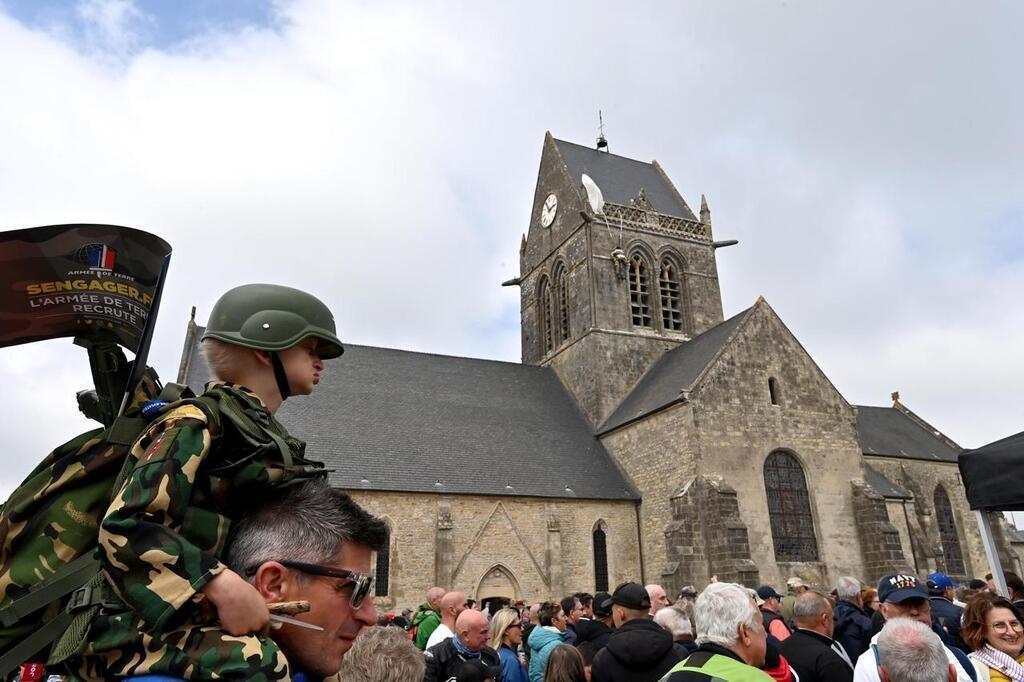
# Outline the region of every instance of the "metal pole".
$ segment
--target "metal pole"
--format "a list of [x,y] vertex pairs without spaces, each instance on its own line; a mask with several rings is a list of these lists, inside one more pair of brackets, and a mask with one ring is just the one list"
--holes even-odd
[[1000,594],[1009,599],[1009,593],[998,554],[995,547],[995,543],[989,519],[983,510],[976,510],[975,512],[979,527],[985,552],[992,570],[993,580]]
[[144,372],[156,324],[157,315],[168,271],[171,254],[168,254],[165,258],[157,281],[142,337],[133,363],[131,372],[120,408],[118,416],[123,415],[132,396],[136,385],[141,379]]

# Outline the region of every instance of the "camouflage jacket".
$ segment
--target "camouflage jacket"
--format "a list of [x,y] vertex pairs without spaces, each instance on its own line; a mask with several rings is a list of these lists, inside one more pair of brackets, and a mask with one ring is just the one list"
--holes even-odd
[[[99,538],[104,569],[112,586],[127,605],[125,612],[104,612],[90,625],[85,656],[73,666],[86,679],[162,673],[189,679],[288,679],[287,666],[272,639],[229,636],[214,624],[202,623],[193,599],[203,586],[226,568],[221,561],[232,524],[245,513],[244,501],[260,501],[273,488],[297,479],[326,474],[321,465],[303,458],[304,443],[292,438],[255,395],[243,387],[220,383],[211,387],[201,399],[216,398],[217,410],[209,411],[187,402],[167,412],[136,441],[130,453],[136,464],[122,489],[116,494],[101,524]],[[274,441],[284,441],[291,452],[291,467]],[[231,419],[233,409],[243,412],[247,420]],[[261,427],[244,434],[246,424]]]

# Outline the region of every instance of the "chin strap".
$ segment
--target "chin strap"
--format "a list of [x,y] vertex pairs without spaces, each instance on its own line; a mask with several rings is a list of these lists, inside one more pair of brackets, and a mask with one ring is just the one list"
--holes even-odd
[[282,401],[290,397],[291,393],[288,380],[282,363],[277,352],[270,351],[269,354],[271,359],[275,377]]

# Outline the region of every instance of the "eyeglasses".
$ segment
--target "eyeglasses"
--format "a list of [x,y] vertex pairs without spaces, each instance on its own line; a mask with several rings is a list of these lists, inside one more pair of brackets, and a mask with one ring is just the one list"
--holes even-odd
[[[358,609],[364,600],[370,593],[373,587],[374,577],[370,575],[348,570],[308,563],[288,560],[276,560],[282,565],[308,574],[345,580],[352,582],[355,586],[349,601],[353,609]],[[260,566],[252,566],[245,570],[245,575],[250,577],[256,574]]]

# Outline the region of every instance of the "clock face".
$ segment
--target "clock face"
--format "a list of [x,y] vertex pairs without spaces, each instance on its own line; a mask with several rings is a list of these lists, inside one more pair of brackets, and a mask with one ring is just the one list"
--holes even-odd
[[541,225],[546,228],[551,226],[556,215],[558,202],[555,194],[551,193],[546,198],[542,207],[541,214]]

